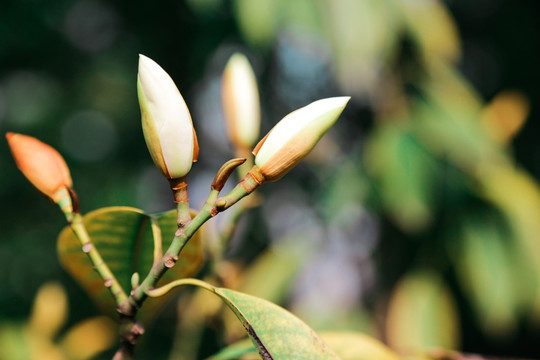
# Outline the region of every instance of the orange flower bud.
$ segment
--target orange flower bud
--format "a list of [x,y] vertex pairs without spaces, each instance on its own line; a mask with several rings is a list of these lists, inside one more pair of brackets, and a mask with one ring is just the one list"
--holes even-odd
[[72,181],[69,170],[65,161],[59,153],[55,149],[33,137],[9,132],[6,137],[17,166],[29,181],[41,192],[57,204],[65,195],[65,188],[72,188]]

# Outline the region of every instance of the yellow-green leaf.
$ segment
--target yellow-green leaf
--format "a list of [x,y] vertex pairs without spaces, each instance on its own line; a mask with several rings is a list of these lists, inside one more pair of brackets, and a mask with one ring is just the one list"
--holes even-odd
[[[157,221],[163,242],[163,248],[167,249],[172,240],[177,229],[175,210],[156,215],[149,215],[138,209],[127,207],[108,207],[93,211],[84,216],[83,221],[94,245],[118,280],[124,291],[129,294],[131,287],[131,277],[134,272],[138,272],[142,277],[146,276],[152,265],[153,261],[154,241],[151,223],[153,218]],[[94,270],[86,254],[82,252],[80,242],[71,229],[67,226],[60,234],[58,240],[58,253],[61,264],[74,278],[104,312],[116,318],[114,299],[103,284],[103,281]],[[180,255],[180,259],[174,267],[167,272],[161,280],[160,285],[166,284],[172,280],[195,275],[202,263],[202,250],[198,233],[188,243]],[[149,320],[165,302],[167,298],[162,297],[157,299],[149,299],[139,313],[143,322]]]
[[217,353],[206,360],[227,360],[242,359],[240,360],[249,359],[259,359],[257,351],[253,344],[249,338],[245,338],[230,345],[221,350]]
[[197,279],[182,279],[174,282],[162,288],[150,292],[149,296],[159,296],[176,286],[185,285],[195,285],[205,289],[217,295],[233,312],[242,323],[252,342],[264,360],[273,359],[304,359],[333,360],[340,359],[333,350],[328,347],[315,333],[309,326],[288,311],[263,299],[224,288],[218,288]]
[[457,61],[461,55],[461,46],[457,27],[450,13],[441,0],[427,0],[422,2],[414,1],[394,1],[404,19],[408,31],[416,42],[426,59],[441,58],[451,61]]
[[326,332],[319,334],[325,343],[330,347],[344,360],[400,360],[400,357],[378,340],[368,335],[356,332]]
[[231,290],[220,288],[214,291],[228,305],[243,324],[252,341],[257,348],[263,359],[340,359],[306,324],[286,310],[265,300]]
[[398,350],[420,350],[436,346],[455,350],[459,345],[460,339],[457,309],[453,297],[443,281],[436,273],[424,271],[417,271],[407,275],[399,282],[391,296],[386,324],[387,339],[391,347]]
[[367,170],[370,175],[377,180],[380,187],[383,204],[394,221],[404,230],[414,232],[424,229],[432,219],[432,201],[433,175],[437,164],[432,156],[411,132],[408,126],[385,125],[378,128],[368,141],[364,155]]
[[[376,339],[367,335],[356,332],[325,332],[319,334],[320,338],[341,357],[342,360],[400,360],[401,358],[386,346]],[[253,359],[253,355],[257,353],[253,345],[248,339],[244,339],[228,346],[207,360]]]
[[464,225],[461,249],[457,265],[459,279],[465,290],[465,294],[471,302],[475,310],[476,315],[484,331],[489,335],[501,338],[507,338],[516,330],[518,317],[518,305],[517,293],[515,284],[520,282],[512,278],[513,273],[512,256],[513,252],[512,243],[503,238],[502,229],[497,227],[497,219],[484,217],[475,219],[470,219]]

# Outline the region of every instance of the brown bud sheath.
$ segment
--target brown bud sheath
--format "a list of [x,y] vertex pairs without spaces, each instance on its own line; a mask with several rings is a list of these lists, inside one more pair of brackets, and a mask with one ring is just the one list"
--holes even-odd
[[239,166],[246,162],[246,158],[236,158],[228,161],[220,168],[215,177],[211,186],[213,190],[221,191],[227,180],[235,169]]
[[41,192],[53,201],[57,203],[63,195],[59,193],[63,189],[72,187],[72,181],[69,170],[65,161],[59,153],[52,147],[40,141],[33,137],[9,132],[6,135],[7,140],[13,156],[18,167],[27,179]]

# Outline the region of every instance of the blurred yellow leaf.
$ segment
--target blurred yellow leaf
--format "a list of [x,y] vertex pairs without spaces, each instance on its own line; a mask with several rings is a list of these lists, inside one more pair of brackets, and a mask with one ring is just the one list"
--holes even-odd
[[[243,292],[273,302],[278,303],[282,301],[288,290],[295,273],[303,262],[298,253],[298,249],[294,248],[294,244],[288,243],[279,247],[271,248],[259,256],[250,267],[246,270],[243,282],[239,289]],[[289,249],[285,249],[288,245]]]
[[461,56],[461,44],[457,27],[450,13],[441,0],[395,0],[396,4],[401,11],[408,30],[419,46],[426,60],[437,59],[441,58],[453,62],[457,61]]
[[[521,260],[520,265],[526,269],[528,263],[534,271],[529,271],[533,277],[522,290],[525,302],[528,309],[528,318],[540,323],[540,286],[538,276],[540,272],[540,244],[538,240],[540,236],[540,187],[533,177],[522,169],[509,164],[500,164],[496,166],[482,166],[476,177],[480,184],[480,191],[483,196],[501,210],[508,220],[515,237],[521,246],[520,253]],[[536,295],[531,296],[531,292]]]
[[68,309],[67,297],[63,288],[59,283],[49,283],[44,285],[39,289],[34,302],[28,328],[32,333],[52,340],[62,328],[66,320]]
[[489,135],[497,141],[503,144],[510,142],[523,126],[530,111],[530,104],[527,98],[520,91],[503,91],[494,97],[492,101],[485,107],[482,116],[482,123]]
[[60,342],[60,346],[70,360],[84,360],[93,358],[99,353],[112,347],[117,341],[117,326],[113,321],[106,317],[97,317],[80,322],[70,329]]
[[67,358],[55,344],[49,339],[43,338],[44,337],[29,336],[27,339],[27,345],[30,351],[30,360],[67,360]]
[[460,343],[459,324],[459,319],[454,299],[442,279],[436,273],[425,271],[418,271],[406,275],[395,287],[390,299],[386,323],[386,332],[389,345],[399,351],[420,350],[435,346],[440,347],[454,349],[458,348]]
[[358,332],[323,332],[318,334],[324,342],[338,354],[342,360],[400,360],[400,357],[375,338]]
[[428,68],[428,76],[419,84],[422,94],[413,104],[409,116],[415,132],[421,141],[434,154],[449,160],[454,165],[470,175],[474,175],[479,165],[483,163],[494,163],[505,161],[508,157],[503,148],[488,135],[480,120],[483,107],[483,102],[478,94],[457,71],[444,61],[433,61]]

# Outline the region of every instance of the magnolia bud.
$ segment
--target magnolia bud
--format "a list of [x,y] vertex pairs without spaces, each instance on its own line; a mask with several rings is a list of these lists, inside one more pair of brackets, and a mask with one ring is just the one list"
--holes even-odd
[[142,127],[146,143],[152,158],[159,171],[167,178],[172,179],[184,177],[190,170],[193,162],[197,160],[198,152],[198,145],[190,114],[183,98],[169,75],[155,62],[144,55],[140,55],[137,87],[142,119]]
[[279,179],[292,169],[310,152],[320,139],[336,121],[351,97],[335,97],[316,101],[285,116],[258,144],[252,153],[256,155],[255,162],[267,181],[274,181]]
[[12,153],[18,167],[25,176],[37,189],[56,203],[57,203],[67,196],[66,188],[72,188],[72,181],[68,167],[65,161],[62,157],[55,149],[33,137],[9,132],[5,135]]
[[229,60],[224,71],[222,81],[222,99],[224,114],[227,123],[227,127],[230,140],[236,147],[250,149],[253,145],[259,136],[260,120],[260,112],[259,95],[255,76],[247,58],[243,55],[239,53],[235,53]]

